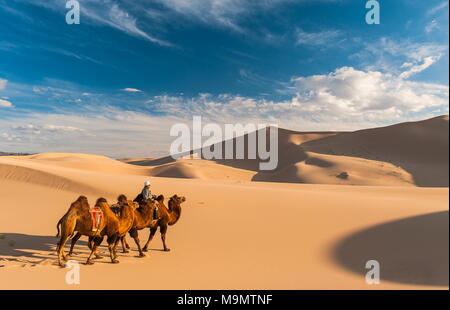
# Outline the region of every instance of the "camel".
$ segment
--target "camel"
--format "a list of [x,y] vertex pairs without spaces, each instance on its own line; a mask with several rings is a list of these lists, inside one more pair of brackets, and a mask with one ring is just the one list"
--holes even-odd
[[[174,225],[179,220],[181,213],[181,203],[185,202],[187,198],[174,195],[169,200],[169,209],[164,204],[164,196],[160,195],[155,199],[141,200],[139,208],[134,209],[134,222],[131,229],[128,231],[130,235],[134,240],[138,248],[139,253],[139,257],[145,257],[144,252],[148,252],[148,246],[157,231],[158,227],[160,227],[161,238],[163,243],[164,251],[170,251],[165,242],[165,238],[168,226]],[[150,236],[143,249],[141,248],[138,233],[138,231],[148,227],[150,228]],[[126,232],[121,232],[119,238],[122,244],[123,253],[129,253],[126,249],[130,248],[125,239]],[[159,220],[153,220],[153,213],[157,202],[159,204],[158,211]],[[70,255],[76,242],[81,236],[77,234],[72,240],[71,250]],[[125,196],[126,205],[133,206],[133,202],[128,201]],[[117,240],[115,245],[117,244],[119,240]],[[113,252],[115,253],[115,246]]]
[[[120,262],[116,258],[115,247],[117,244],[117,238],[120,231],[120,222],[128,222],[133,213],[131,207],[124,208],[121,219],[116,216],[111,210],[105,198],[99,198],[95,205],[100,208],[103,213],[103,221],[97,231],[92,231],[93,224],[91,215],[89,211],[90,209],[86,196],[80,196],[76,201],[72,203],[69,209],[66,213],[60,220],[57,225],[57,237],[60,236],[60,240],[57,245],[58,262],[60,266],[64,266],[62,260],[68,260],[64,252],[64,246],[68,239],[75,234],[76,230],[78,234],[88,236],[89,240],[88,244],[91,252],[85,264],[93,264],[92,257],[103,240],[105,235],[107,236],[108,247],[112,264]],[[61,233],[59,227],[59,226],[61,226]],[[131,221],[134,222],[134,217]]]
[[[185,202],[186,198],[175,195],[170,198],[168,203],[169,207],[168,209],[164,204],[164,196],[160,195],[156,200],[159,202],[158,213],[159,220],[153,220],[153,210],[154,206],[149,205],[149,200],[142,203],[140,207],[136,209],[137,215],[137,221],[135,227],[129,231],[130,235],[135,241],[141,254],[142,252],[148,252],[148,246],[155,234],[159,226],[163,245],[164,251],[170,251],[166,244],[166,234],[168,226],[174,225],[179,219],[181,215],[181,203]],[[150,234],[148,240],[142,250],[140,246],[137,231],[145,228],[150,227]]]
[[[116,248],[119,241],[121,241],[122,247],[122,253],[126,253],[130,252],[126,249],[124,242],[124,238],[129,231],[134,227],[136,220],[136,216],[134,202],[130,200],[129,201],[125,195],[120,195],[118,198],[118,203],[122,208],[119,217],[124,219],[120,223],[117,241],[114,249]],[[124,214],[126,211],[126,215]]]
[[[135,221],[133,225],[129,232],[130,235],[134,240],[138,248],[139,253],[139,257],[146,257],[140,245],[140,239],[139,241],[138,231],[151,226],[153,221],[153,213],[157,203],[160,205],[164,198],[161,194],[156,199],[140,200],[140,205],[135,211]],[[125,236],[121,237],[122,246],[129,247],[126,241]]]
[[[135,209],[133,201],[127,199],[126,195],[120,195],[117,199],[117,206],[122,207],[119,216],[118,215],[119,221],[119,228],[118,237],[115,245],[114,246],[114,253],[116,250],[117,244],[122,240],[122,253],[129,253],[125,248],[124,241],[122,237],[126,235],[126,234],[133,226],[135,220],[135,216],[134,209]],[[73,255],[73,250],[78,240],[83,235],[78,232],[71,240],[70,250],[68,256]],[[95,253],[93,254],[96,255],[96,258],[100,258],[102,257]]]
[[[122,245],[122,253],[128,253],[129,246],[126,241],[125,236],[128,231],[135,241],[138,247],[139,253],[139,257],[144,257],[145,255],[142,250],[140,246],[140,242],[136,231],[135,233],[134,231],[136,227],[141,227],[138,229],[142,229],[150,225],[153,217],[153,211],[158,200],[159,199],[163,199],[162,195],[155,200],[150,198],[147,202],[141,201],[142,204],[139,208],[135,209],[133,201],[127,200],[126,195],[121,195],[118,199],[118,205],[125,206],[133,211],[129,218],[133,218],[133,222],[129,221],[125,224],[121,225],[122,227],[118,233],[119,238],[117,238],[115,245],[112,252],[116,253],[116,247],[118,242],[121,241]],[[77,233],[72,239],[71,244],[69,255],[72,255],[74,246],[78,240],[82,235],[81,233]],[[95,252],[94,253],[97,258],[101,258]],[[90,248],[91,242],[88,244]],[[122,211],[120,215],[123,216]]]
[[[119,221],[119,229],[117,238],[116,242],[114,246],[114,253],[116,253],[116,248],[119,241],[122,241],[122,245],[123,253],[127,253],[129,252],[125,249],[124,240],[123,238],[126,234],[133,226],[135,220],[135,216],[134,209],[135,209],[133,201],[128,200],[126,196],[122,194],[118,198],[118,203],[114,206],[119,206],[121,211],[118,217]],[[82,234],[78,232],[73,238],[72,237],[70,250],[68,256],[73,255],[73,250],[76,243],[82,235]],[[97,259],[102,257],[95,253],[94,253]]]

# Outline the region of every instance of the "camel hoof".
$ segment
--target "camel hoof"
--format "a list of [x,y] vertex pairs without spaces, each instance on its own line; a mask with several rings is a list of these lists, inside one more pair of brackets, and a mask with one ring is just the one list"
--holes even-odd
[[100,255],[96,255],[95,258],[96,259],[101,259],[104,257]]
[[119,260],[113,260],[112,263],[114,264],[118,264],[119,262]]
[[84,264],[88,265],[92,265],[95,264],[91,261],[88,261]]
[[147,256],[143,253],[141,253],[140,252],[139,257],[145,257]]
[[170,250],[170,248],[166,248],[165,250],[164,248],[164,251],[169,252]]
[[143,248],[142,251],[144,252],[148,252],[148,249],[147,248]]

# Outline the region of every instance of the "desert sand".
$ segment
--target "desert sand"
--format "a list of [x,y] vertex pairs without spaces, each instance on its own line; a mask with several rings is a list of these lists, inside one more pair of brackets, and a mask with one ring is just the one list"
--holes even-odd
[[[257,171],[253,160],[213,161],[198,159],[158,159],[132,158],[120,161],[97,155],[50,153],[25,156],[0,156],[0,289],[448,289],[448,193],[448,115],[428,120],[345,133],[303,133],[280,129],[280,163],[276,171],[263,173]],[[67,285],[65,279],[67,270],[56,265],[56,223],[76,198],[82,194],[87,196],[91,205],[101,196],[114,203],[120,193],[134,199],[146,179],[152,180],[152,191],[168,198],[175,193],[186,197],[180,221],[168,229],[167,242],[172,251],[163,253],[159,232],[152,242],[147,257],[138,258],[135,243],[128,237],[132,250],[129,254],[119,254],[120,263],[114,266],[106,256],[91,266],[81,264],[80,285]],[[365,265],[368,260],[379,260],[381,267],[381,284],[369,286],[365,280]],[[87,257],[86,236],[77,245],[73,260],[83,263]],[[141,243],[146,240],[149,231],[140,231]],[[336,177],[346,171],[348,178]],[[106,254],[104,243],[101,250]]]

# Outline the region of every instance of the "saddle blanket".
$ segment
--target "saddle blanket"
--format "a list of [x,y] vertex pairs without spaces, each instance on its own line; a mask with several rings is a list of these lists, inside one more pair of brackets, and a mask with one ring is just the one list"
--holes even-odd
[[101,209],[97,207],[95,207],[90,209],[90,213],[92,218],[93,225],[91,230],[97,232],[100,228],[103,222],[103,213]]

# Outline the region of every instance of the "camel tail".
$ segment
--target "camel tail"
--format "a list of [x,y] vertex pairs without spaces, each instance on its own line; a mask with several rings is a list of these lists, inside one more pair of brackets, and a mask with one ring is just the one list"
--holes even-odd
[[60,219],[57,224],[56,226],[57,230],[57,232],[56,237],[60,237],[60,228],[59,227],[61,224],[62,219]]

